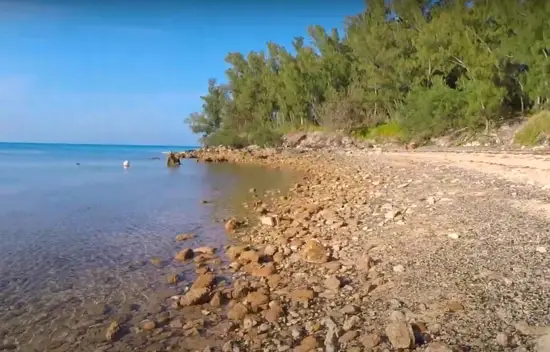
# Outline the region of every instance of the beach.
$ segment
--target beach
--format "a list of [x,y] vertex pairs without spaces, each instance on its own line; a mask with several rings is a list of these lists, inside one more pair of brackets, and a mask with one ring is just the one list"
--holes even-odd
[[[253,177],[245,178],[224,197],[204,197],[191,205],[197,209],[224,208],[208,231],[183,231],[162,236],[168,249],[165,256],[144,258],[135,273],[151,272],[141,279],[164,281],[164,285],[151,285],[147,299],[128,297],[123,309],[102,300],[90,302],[85,313],[76,309],[77,323],[60,330],[57,345],[47,339],[50,351],[377,351],[412,350],[442,351],[546,351],[550,329],[548,272],[550,241],[548,235],[548,156],[527,157],[513,154],[499,155],[453,153],[391,152],[369,148],[342,147],[312,150],[250,148],[243,150],[220,148],[183,152],[181,171],[192,165],[233,168]],[[10,341],[10,332],[3,331],[5,346],[33,351]],[[268,176],[282,172],[290,177],[280,184]],[[222,200],[237,199],[232,208]],[[114,293],[121,292],[122,286],[110,289]]]

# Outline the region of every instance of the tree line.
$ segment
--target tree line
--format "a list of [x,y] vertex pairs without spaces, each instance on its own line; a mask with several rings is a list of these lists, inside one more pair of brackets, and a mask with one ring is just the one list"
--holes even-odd
[[550,100],[550,0],[440,0],[370,0],[362,13],[346,18],[343,35],[336,29],[328,31],[320,26],[309,27],[309,41],[302,37],[294,38],[291,50],[270,41],[264,51],[250,51],[247,55],[233,51],[224,58],[230,66],[226,72],[227,82],[222,84],[213,79],[209,80],[208,92],[203,98],[202,111],[191,114],[186,120],[193,132],[202,134],[202,142],[207,145],[226,145],[243,146],[249,144],[269,145],[278,143],[282,133],[298,129],[321,128],[365,136],[379,128],[404,140],[422,140],[459,129],[490,129],[504,122],[549,107]]

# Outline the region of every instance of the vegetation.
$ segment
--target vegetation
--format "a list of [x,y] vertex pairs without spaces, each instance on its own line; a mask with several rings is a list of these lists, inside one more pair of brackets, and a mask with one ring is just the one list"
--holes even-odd
[[292,130],[317,128],[342,131],[365,137],[389,137],[400,139],[425,139],[461,128],[488,130],[513,117],[543,110],[550,105],[550,2],[545,0],[439,0],[370,0],[363,13],[347,18],[343,36],[335,28],[329,33],[319,26],[309,28],[310,45],[301,36],[294,39],[291,51],[270,41],[265,51],[227,54],[226,61],[231,67],[226,71],[228,83],[220,84],[211,79],[201,112],[191,114],[186,120],[194,132],[202,133],[205,145],[222,144],[241,146],[252,143],[263,145],[277,144],[281,133]]
[[550,112],[546,111],[542,111],[530,117],[530,118],[522,128],[516,133],[515,137],[515,141],[520,144],[532,146],[546,141],[550,141]]

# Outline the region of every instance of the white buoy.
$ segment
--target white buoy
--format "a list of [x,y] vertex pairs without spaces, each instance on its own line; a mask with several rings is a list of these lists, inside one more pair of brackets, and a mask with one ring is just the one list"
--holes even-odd
[[128,160],[125,160],[123,163],[123,167],[125,168],[129,168],[130,166],[130,164]]

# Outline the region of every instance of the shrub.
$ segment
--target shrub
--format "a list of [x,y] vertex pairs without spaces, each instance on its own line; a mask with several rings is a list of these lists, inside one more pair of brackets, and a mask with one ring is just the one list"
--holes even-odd
[[532,146],[538,144],[543,140],[548,139],[550,135],[550,111],[542,111],[532,116],[531,116],[521,129],[515,134],[514,139],[516,143],[523,145]]

